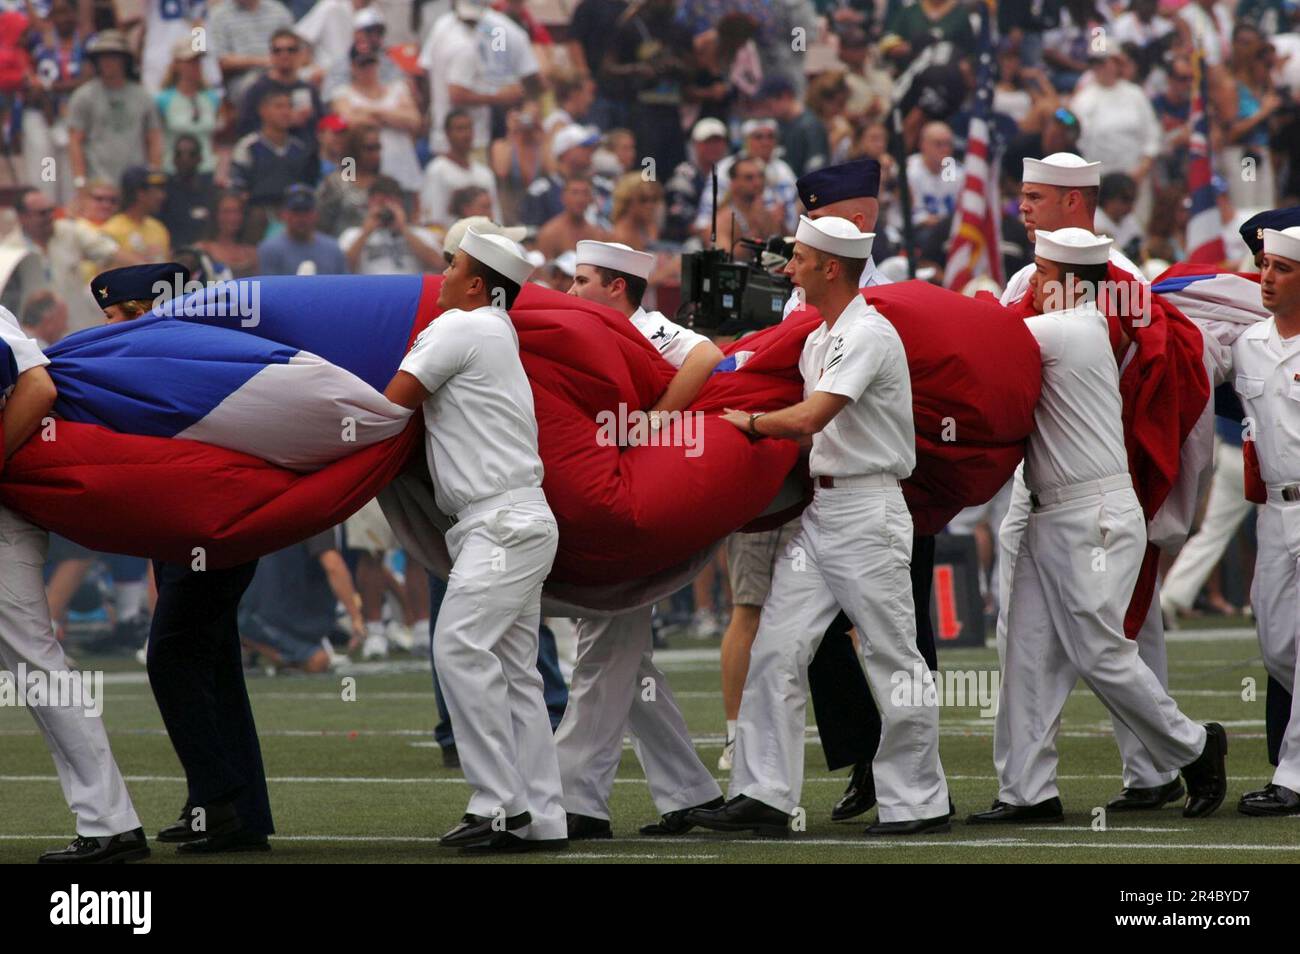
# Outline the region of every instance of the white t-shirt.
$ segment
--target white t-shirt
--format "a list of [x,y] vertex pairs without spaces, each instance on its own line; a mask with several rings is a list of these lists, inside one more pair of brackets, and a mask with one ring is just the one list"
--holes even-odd
[[916,462],[910,374],[902,341],[888,320],[860,297],[855,297],[829,329],[824,322],[807,337],[798,365],[804,381],[805,400],[816,390],[845,396],[851,401],[835,415],[823,430],[813,436],[810,464],[811,475],[843,477],[888,473],[901,480],[911,474]]
[[1120,79],[1113,86],[1104,87],[1096,83],[1090,84],[1074,96],[1071,105],[1081,124],[1080,154],[1088,160],[1100,162],[1102,175],[1114,172],[1131,173],[1143,158],[1155,158],[1161,151],[1163,133],[1148,96],[1140,86]]
[[430,162],[424,174],[420,195],[421,220],[434,225],[450,226],[454,221],[449,208],[452,195],[459,190],[473,185],[487,190],[491,198],[493,220],[498,222],[502,219],[495,176],[485,164],[471,159],[469,168],[463,167],[446,155],[436,157]]
[[1117,17],[1111,28],[1112,34],[1109,40],[1117,46],[1132,44],[1141,48],[1156,40],[1163,38],[1174,30],[1174,23],[1162,16],[1154,15],[1149,23],[1144,23],[1133,11],[1128,11]]
[[1275,319],[1271,318],[1251,326],[1239,336],[1232,348],[1235,376],[1234,384],[1247,416],[1254,421],[1255,444],[1262,480],[1269,485],[1300,483],[1300,336],[1283,341],[1278,334]]
[[518,337],[506,311],[486,306],[469,311],[453,309],[441,313],[418,337],[399,369],[416,377],[431,394],[423,405],[427,441],[426,452],[438,507],[444,514],[454,515],[476,500],[515,490],[541,487],[543,467],[538,450],[538,431],[531,388],[520,359]]
[[[380,228],[371,233],[361,254],[360,264],[351,271],[355,274],[381,275],[404,274],[420,274],[423,270],[422,264],[412,251],[409,244],[402,234],[393,230]],[[354,243],[360,238],[362,227],[354,226],[344,230],[338,238],[339,248],[347,255]],[[412,227],[411,231],[436,253],[441,251],[441,243],[433,233],[424,228]]]
[[710,341],[707,337],[673,322],[657,311],[647,312],[642,308],[638,308],[629,318],[634,327],[658,350],[662,357],[675,368],[680,369],[693,349],[698,345]]
[[[486,10],[476,29],[466,25],[451,12],[439,17],[426,37],[417,63],[429,73],[431,121],[430,143],[435,154],[448,151],[443,121],[451,108],[450,86],[454,84],[487,95],[539,72],[540,67],[527,32],[508,17],[493,10]],[[474,123],[474,148],[485,149],[490,143],[490,109],[486,105],[466,108]]]
[[293,27],[295,33],[312,45],[313,59],[315,65],[327,73],[342,64],[346,66],[349,61],[349,53],[354,41],[353,21],[355,12],[351,0],[319,0]]
[[906,168],[912,201],[914,220],[931,216],[945,217],[954,214],[964,183],[965,175],[962,165],[955,160],[946,168],[952,170],[945,175],[946,169],[942,168],[939,173],[930,172],[920,154],[916,153],[908,157]]
[[37,342],[22,330],[17,318],[6,308],[0,306],[0,339],[5,347],[0,348],[0,411],[2,411],[14,385],[5,386],[11,357],[16,369],[14,379],[31,368],[49,365],[49,360],[41,351]]
[[[1035,270],[1035,262],[1030,262],[1011,277],[1000,298],[1000,303],[1004,306],[1010,306],[1019,301],[1029,289],[1029,282]],[[1112,244],[1109,254],[1109,262],[1130,274],[1143,284],[1150,284],[1139,267],[1132,262]]]
[[1026,318],[1026,325],[1038,342],[1042,359],[1042,386],[1035,412],[1035,427],[1027,442],[1024,470],[1025,485],[1033,492],[1040,492],[1083,482],[1126,474],[1128,469],[1122,424],[1122,410],[1118,369],[1111,347],[1106,317],[1092,305]]

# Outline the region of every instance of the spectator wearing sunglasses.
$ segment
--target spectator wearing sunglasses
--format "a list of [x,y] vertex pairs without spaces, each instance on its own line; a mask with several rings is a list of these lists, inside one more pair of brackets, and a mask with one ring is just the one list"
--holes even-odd
[[274,32],[270,41],[270,66],[266,73],[253,82],[241,100],[237,122],[237,134],[242,137],[257,131],[259,127],[258,104],[269,89],[289,93],[291,104],[291,119],[290,134],[308,146],[315,145],[317,125],[324,114],[321,100],[314,87],[299,77],[299,67],[302,57],[303,43],[293,29],[281,28]]

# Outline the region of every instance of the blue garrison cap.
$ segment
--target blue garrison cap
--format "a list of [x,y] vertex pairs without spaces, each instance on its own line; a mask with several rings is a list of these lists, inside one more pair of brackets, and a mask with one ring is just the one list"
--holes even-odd
[[[190,279],[189,270],[180,263],[166,262],[113,269],[97,275],[91,282],[92,297],[101,309],[126,301],[151,301],[155,299],[168,300],[172,297],[178,281],[181,287]],[[159,285],[166,285],[170,291],[160,293]]]
[[1282,230],[1289,227],[1300,226],[1300,205],[1282,208],[1262,211],[1245,221],[1240,228],[1240,235],[1250,249],[1252,254],[1258,254],[1263,248],[1263,234],[1265,229]]
[[880,162],[872,159],[859,159],[837,165],[824,167],[808,173],[798,179],[796,185],[801,200],[806,210],[810,212],[833,203],[852,198],[877,197],[881,172]]

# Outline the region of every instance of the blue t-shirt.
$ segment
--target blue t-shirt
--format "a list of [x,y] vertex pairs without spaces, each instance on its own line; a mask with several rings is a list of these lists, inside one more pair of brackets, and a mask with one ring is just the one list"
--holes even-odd
[[[285,230],[263,241],[258,247],[259,270],[264,275],[324,274],[346,274],[348,270],[344,255],[336,239],[317,231],[309,242],[296,242]],[[310,261],[314,264],[314,271],[299,272],[304,263]]]

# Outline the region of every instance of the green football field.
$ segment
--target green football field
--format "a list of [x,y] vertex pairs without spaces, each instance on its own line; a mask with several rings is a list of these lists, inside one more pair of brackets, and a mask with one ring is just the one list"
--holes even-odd
[[[1269,781],[1264,739],[1264,674],[1252,630],[1199,630],[1175,633],[1169,647],[1172,689],[1183,709],[1197,721],[1220,720],[1229,732],[1229,798],[1217,814],[1206,820],[1184,820],[1178,808],[1097,819],[1093,811],[1119,790],[1119,760],[1105,709],[1081,684],[1066,708],[1060,742],[1060,782],[1067,815],[1065,825],[985,829],[955,823],[951,833],[918,839],[866,839],[861,833],[874,812],[852,823],[831,823],[828,812],[845,785],[845,772],[827,773],[813,726],[809,727],[804,795],[808,829],[783,842],[697,832],[671,841],[641,838],[636,829],[656,816],[635,757],[627,746],[612,799],[615,840],[575,843],[567,853],[469,863],[514,861],[757,862],[1133,862],[1294,863],[1300,860],[1300,818],[1253,820],[1235,812],[1236,797]],[[192,861],[157,843],[150,863],[279,862],[467,862],[436,845],[436,837],[457,821],[469,793],[457,771],[444,769],[430,733],[436,718],[427,667],[413,660],[355,666],[355,701],[343,701],[343,675],[266,677],[251,673],[249,682],[263,747],[277,829],[272,853]],[[117,758],[149,835],[175,818],[184,800],[184,781],[142,672],[131,663],[80,658],[80,668],[107,668],[105,716]],[[48,754],[28,712],[0,707],[0,862],[24,862],[71,837],[72,827]],[[941,715],[941,754],[959,817],[988,806],[996,792],[991,756],[993,722],[974,705],[946,708]],[[679,639],[660,657],[707,766],[716,767],[723,727],[716,644]],[[994,670],[997,655],[987,650],[940,650],[944,670]],[[1259,695],[1247,699],[1252,679]]]

